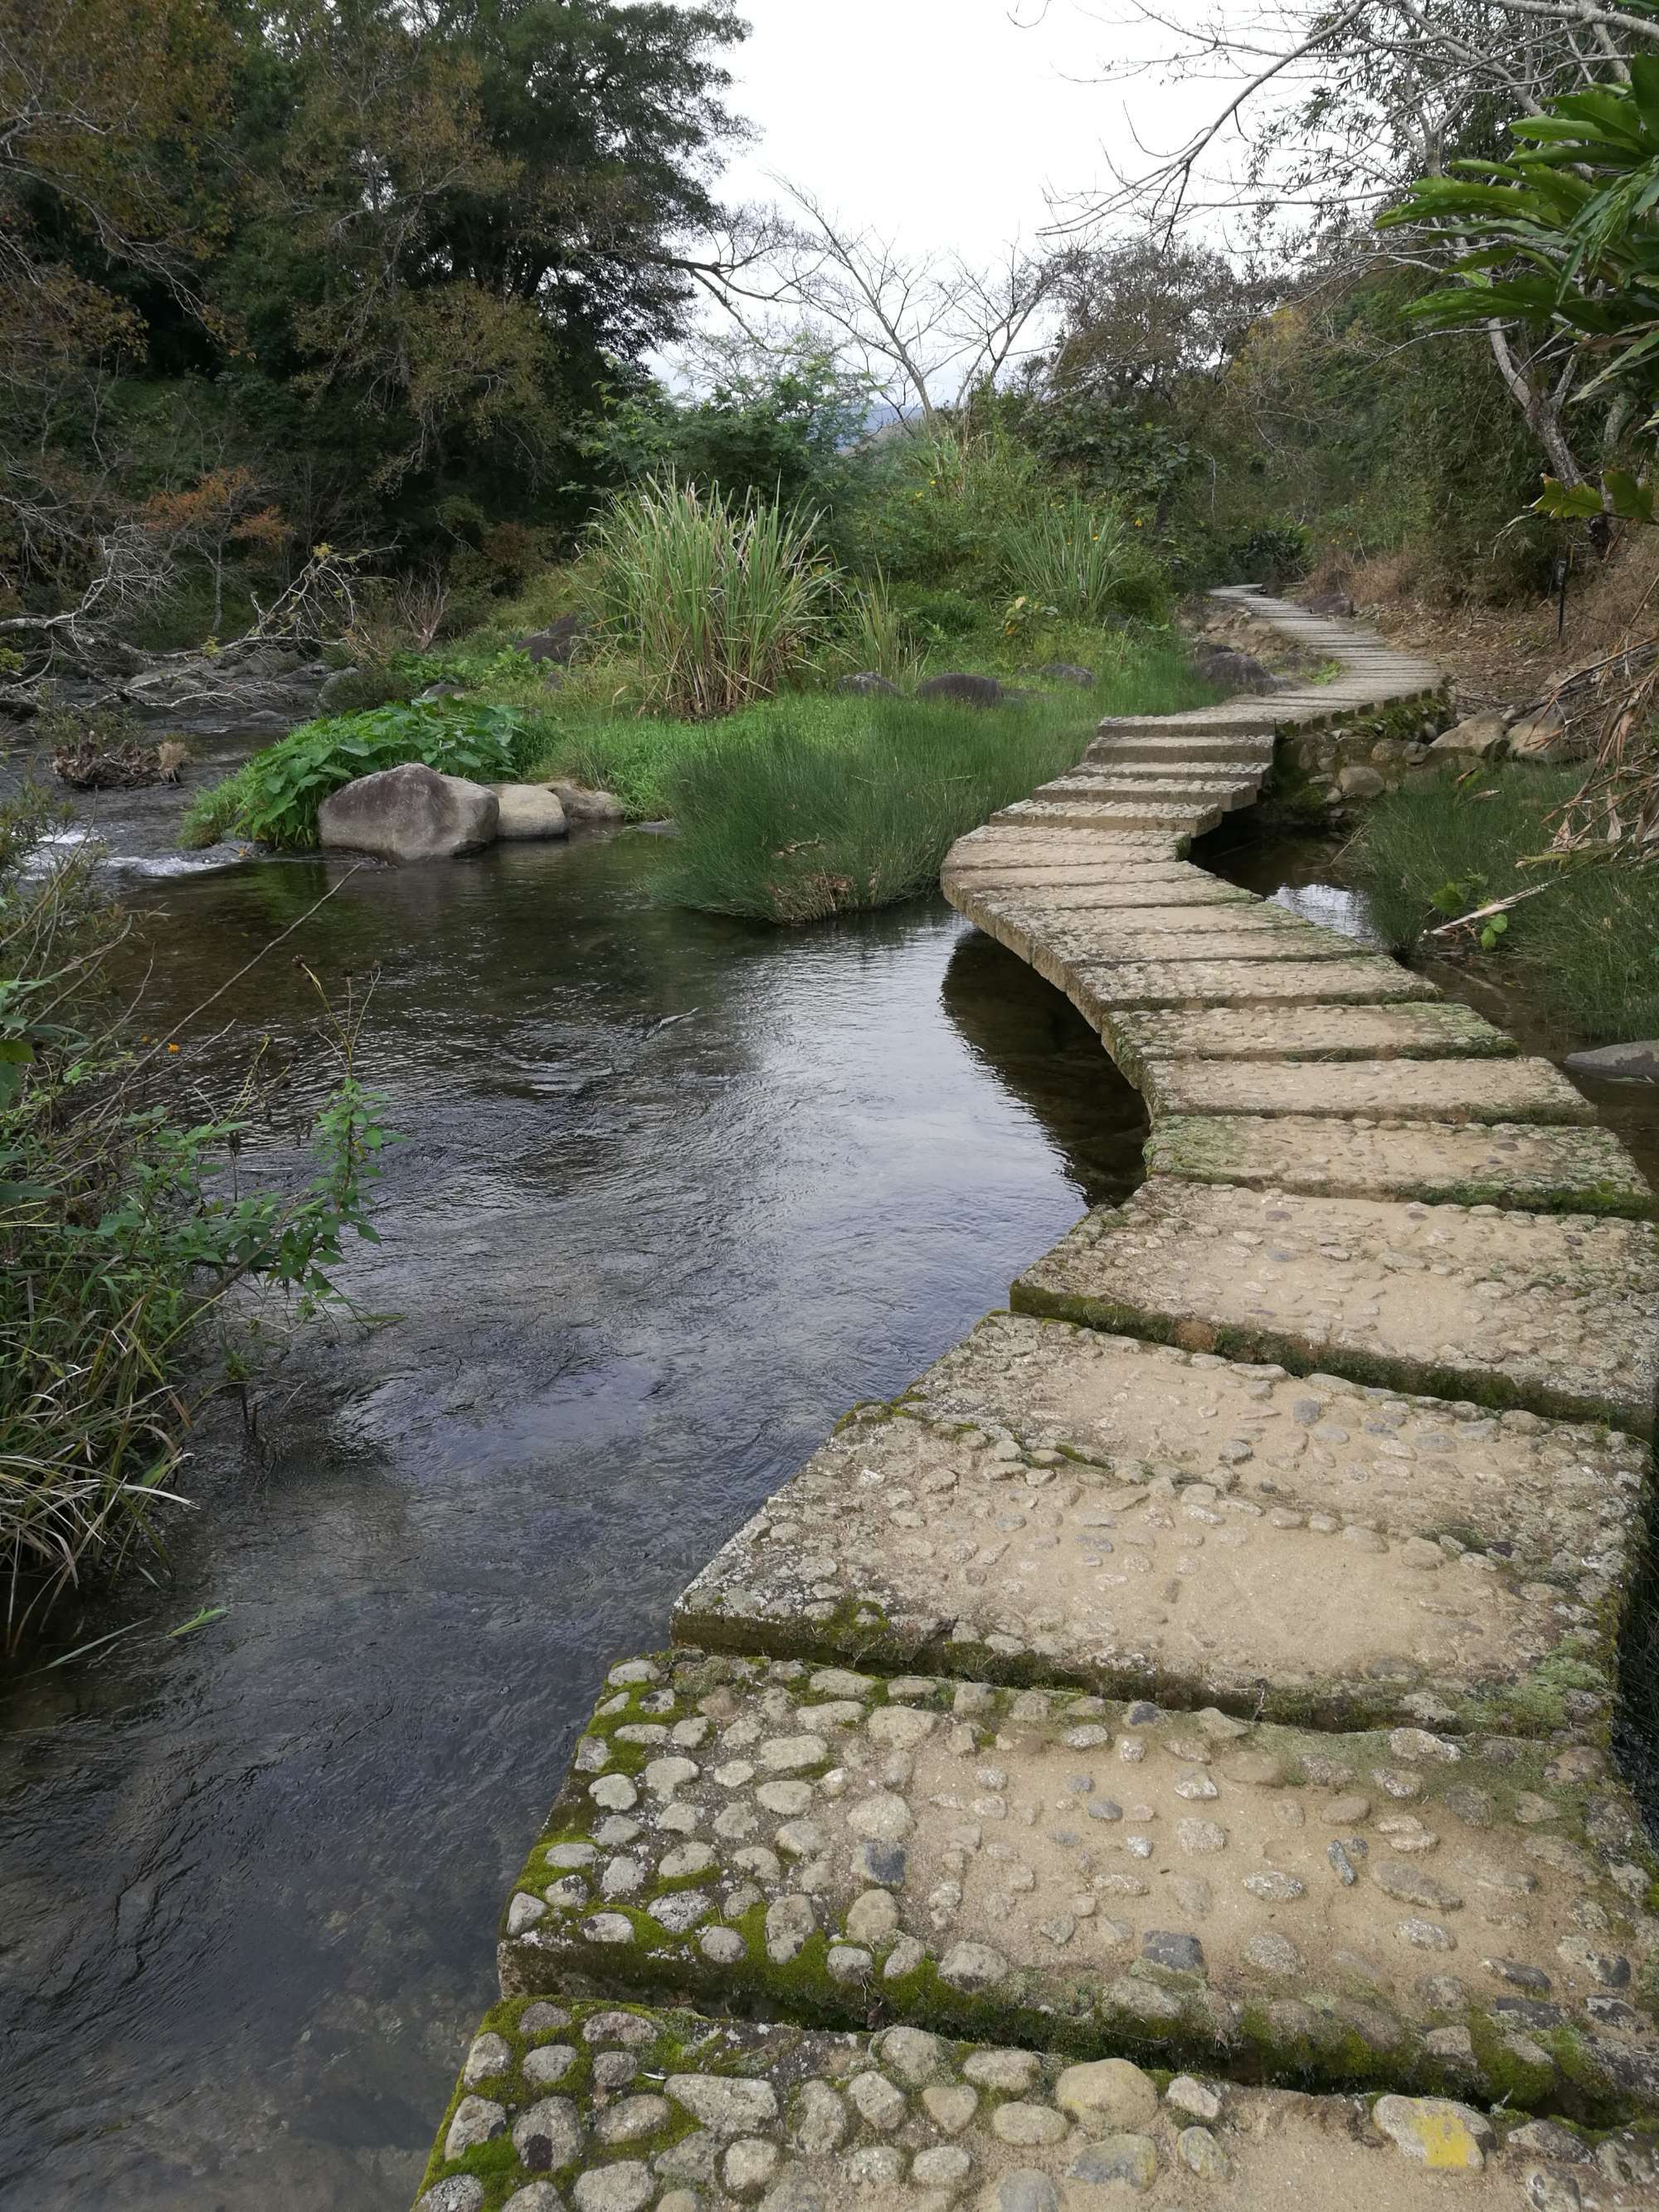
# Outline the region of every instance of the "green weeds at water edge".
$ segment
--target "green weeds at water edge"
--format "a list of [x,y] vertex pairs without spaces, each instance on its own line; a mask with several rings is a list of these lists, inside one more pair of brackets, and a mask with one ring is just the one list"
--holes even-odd
[[[1366,819],[1354,852],[1377,924],[1393,949],[1467,954],[1477,945],[1510,969],[1567,1044],[1584,1046],[1659,1034],[1659,866],[1598,861],[1524,865],[1548,850],[1556,811],[1583,783],[1580,769],[1513,763],[1481,769],[1461,785],[1446,777],[1415,782],[1378,800]],[[1541,885],[1548,886],[1508,911],[1504,930],[1472,928],[1460,938],[1429,939],[1425,933],[1452,915]]]
[[338,1300],[331,1273],[349,1233],[374,1241],[366,1204],[385,1141],[378,1103],[356,1074],[357,1009],[325,1010],[325,1036],[338,1062],[335,1087],[314,1123],[313,1180],[289,1193],[241,1186],[236,1168],[255,1095],[252,1070],[228,1103],[209,1109],[179,1079],[188,1042],[129,1038],[125,1018],[112,1016],[100,975],[125,927],[95,892],[92,848],[52,843],[67,819],[39,793],[27,793],[0,812],[0,1571],[7,1588],[0,1647],[11,1648],[94,1563],[109,1567],[131,1552],[159,1556],[156,1508],[171,1501],[190,1417],[186,1364],[204,1326],[240,1284],[264,1285],[302,1318]]

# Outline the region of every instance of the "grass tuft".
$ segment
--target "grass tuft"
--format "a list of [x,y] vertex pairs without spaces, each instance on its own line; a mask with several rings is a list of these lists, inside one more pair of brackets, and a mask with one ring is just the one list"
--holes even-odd
[[933,888],[946,851],[957,837],[1078,760],[1099,714],[1177,703],[1193,687],[1175,650],[1147,646],[1097,697],[1093,714],[1083,696],[1038,697],[989,711],[909,700],[814,696],[780,702],[768,714],[727,725],[719,745],[686,752],[665,781],[665,797],[682,833],[665,872],[668,894],[690,907],[792,924],[898,902]]
[[[1459,782],[1449,775],[1410,785],[1379,800],[1370,811],[1356,847],[1357,864],[1378,926],[1392,948],[1486,959],[1492,977],[1521,987],[1565,1042],[1581,1047],[1659,1035],[1659,866],[1597,860],[1545,861],[1559,810],[1583,783],[1580,769],[1511,764],[1484,768]],[[1542,884],[1547,886],[1508,911],[1503,929],[1483,948],[1475,930],[1432,940],[1426,933],[1449,918]]]

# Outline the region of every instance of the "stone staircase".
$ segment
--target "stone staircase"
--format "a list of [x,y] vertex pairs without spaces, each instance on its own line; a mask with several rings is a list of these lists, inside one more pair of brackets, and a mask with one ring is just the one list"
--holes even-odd
[[1655,1202],[1630,1158],[1553,1069],[1407,971],[1212,878],[1182,857],[1194,837],[1256,796],[1279,734],[1432,690],[1437,675],[1361,630],[1250,594],[1254,611],[1338,668],[1332,682],[1175,717],[1107,723],[1077,769],[958,842],[943,877],[952,902],[1071,996],[1149,1104],[1148,1180],[1127,1206],[1091,1214],[1015,1283],[1010,1301],[893,1403],[862,1407],[702,1572],[676,1609],[673,1650],[617,1665],[504,1914],[497,2005],[471,2045],[422,2185],[419,2212],[1089,2212],[1125,2207],[1591,2212],[1659,2207],[1659,1934],[1653,1853],[1606,1754],[1621,1611],[1643,1527],[1656,1388]]

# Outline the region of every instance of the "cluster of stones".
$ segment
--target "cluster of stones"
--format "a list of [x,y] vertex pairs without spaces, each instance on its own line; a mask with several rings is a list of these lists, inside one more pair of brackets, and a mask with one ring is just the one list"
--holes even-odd
[[498,2006],[471,2046],[423,2180],[419,2212],[1085,2212],[1116,2204],[1351,2205],[1416,2212],[1443,2201],[1553,2212],[1659,2209],[1659,1893],[1651,1850],[1607,1755],[1621,1602],[1644,1505],[1659,1276],[1647,1186],[1553,1070],[1405,970],[1214,881],[1180,857],[1188,838],[1255,793],[1280,722],[1419,700],[1434,677],[1347,626],[1259,601],[1254,610],[1342,665],[1334,684],[1104,732],[1081,771],[959,842],[944,879],[954,902],[1073,996],[1150,1104],[1152,1177],[1126,1206],[1091,1215],[1015,1284],[1012,1300],[894,1403],[863,1407],[699,1575],[677,1608],[673,1650],[615,1666],[502,1921]]
[[483,2212],[492,2194],[512,2212],[702,2212],[766,2203],[776,2212],[826,2212],[861,2205],[935,2212],[967,2202],[993,2212],[1059,2212],[1137,2199],[1150,2205],[1192,2203],[1194,2187],[1236,2204],[1263,2204],[1282,2191],[1287,2153],[1315,2168],[1326,2195],[1303,2202],[1413,2212],[1443,2203],[1444,2176],[1456,2176],[1468,2209],[1526,2204],[1543,2212],[1636,2206],[1659,2174],[1650,2144],[1631,2132],[1591,2142],[1562,2125],[1510,2112],[1490,2118],[1453,2100],[1310,2097],[1251,2088],[1192,2071],[1147,2070],[1124,2058],[1079,2063],[1021,2048],[965,2045],[901,2023],[872,2036],[774,2024],[757,2026],[635,2005],[519,1998],[492,2010],[470,2048],[441,2139],[456,2162],[471,2153],[485,2172],[456,2171],[427,2193],[433,2212]]

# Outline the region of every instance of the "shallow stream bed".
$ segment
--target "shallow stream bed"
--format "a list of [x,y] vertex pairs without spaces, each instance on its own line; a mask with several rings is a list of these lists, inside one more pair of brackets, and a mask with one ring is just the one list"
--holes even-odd
[[[281,1166],[322,1082],[300,951],[331,985],[379,969],[364,1062],[405,1143],[391,1155],[378,1221],[386,1242],[352,1261],[354,1297],[394,1323],[306,1335],[262,1390],[253,1449],[228,1413],[205,1425],[165,1589],[126,1581],[116,1605],[61,1624],[70,1644],[140,1620],[104,1657],[15,1681],[0,1705],[0,2203],[50,2212],[404,2212],[466,2032],[491,1996],[495,1916],[609,1660],[662,1642],[677,1591],[857,1399],[893,1393],[963,1334],[1085,1206],[1138,1181],[1142,1110],[1079,1018],[1025,967],[934,902],[793,934],[690,915],[653,902],[653,839],[501,848],[477,863],[354,875],[311,921],[179,1038],[178,1079],[213,1093],[261,1031],[295,1064],[269,1141]],[[146,884],[157,1030],[199,1003],[335,879],[320,862]],[[210,1605],[228,1612],[179,1641],[162,1633]]]

